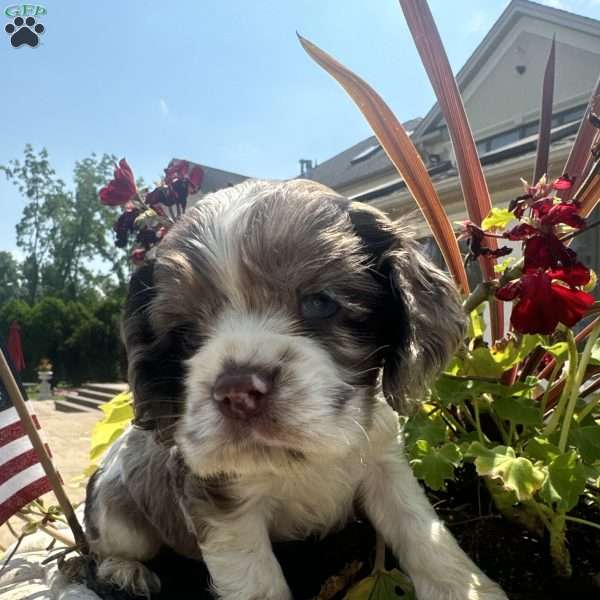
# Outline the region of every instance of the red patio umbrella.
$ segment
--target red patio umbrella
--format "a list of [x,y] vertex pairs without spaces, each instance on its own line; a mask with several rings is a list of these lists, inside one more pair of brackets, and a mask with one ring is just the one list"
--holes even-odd
[[7,348],[8,352],[17,372],[22,372],[25,368],[25,364],[22,347],[21,336],[21,330],[17,321],[14,321],[10,324],[9,329],[7,343]]

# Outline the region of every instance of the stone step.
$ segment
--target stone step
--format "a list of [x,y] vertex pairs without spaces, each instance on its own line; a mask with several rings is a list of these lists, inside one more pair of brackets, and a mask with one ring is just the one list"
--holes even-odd
[[63,412],[83,412],[98,413],[98,410],[78,403],[74,403],[71,401],[63,399],[56,399],[54,403],[56,410]]
[[111,392],[107,392],[99,391],[84,386],[76,391],[78,395],[93,399],[98,400],[102,402],[107,402],[113,399],[117,394]]
[[128,389],[128,384],[119,382],[115,383],[97,383],[91,382],[83,385],[81,389],[86,389],[92,391],[104,393],[109,394],[113,397],[119,394]]
[[84,394],[79,393],[77,394],[66,394],[62,396],[62,399],[74,404],[79,404],[91,408],[100,410],[100,405],[106,401],[93,398],[89,397]]

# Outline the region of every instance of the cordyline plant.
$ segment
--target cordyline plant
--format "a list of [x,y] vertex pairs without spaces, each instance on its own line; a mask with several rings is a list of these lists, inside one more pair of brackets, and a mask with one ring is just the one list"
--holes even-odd
[[[555,571],[567,577],[572,572],[566,540],[567,525],[573,522],[600,529],[600,329],[599,308],[591,293],[597,276],[579,260],[570,243],[575,236],[594,225],[585,220],[600,198],[600,80],[594,91],[563,172],[547,178],[554,82],[555,45],[553,41],[544,76],[537,157],[531,185],[524,182],[524,192],[506,208],[493,208],[461,97],[426,0],[399,0],[407,23],[435,92],[451,138],[469,220],[462,224],[459,236],[469,240],[468,260],[479,259],[484,281],[471,292],[455,234],[424,165],[408,134],[378,94],[364,81],[306,39],[299,37],[306,52],[338,81],[359,107],[426,219],[448,267],[464,297],[469,323],[468,339],[431,389],[421,411],[406,421],[406,442],[414,472],[433,490],[439,490],[456,477],[458,467],[472,462],[501,515],[539,535],[547,530]],[[595,505],[598,511],[597,523],[569,514],[584,505]],[[498,241],[521,241],[523,258],[496,260],[513,252]],[[491,336],[486,338],[482,316],[485,303],[490,308]],[[511,301],[510,331],[504,332],[503,305]]]

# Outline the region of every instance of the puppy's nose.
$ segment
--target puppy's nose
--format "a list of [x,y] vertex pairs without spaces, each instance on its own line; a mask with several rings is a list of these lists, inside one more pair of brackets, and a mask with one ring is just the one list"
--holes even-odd
[[268,396],[272,389],[272,380],[265,375],[254,372],[241,373],[235,372],[222,374],[217,378],[213,391],[213,397],[222,413],[227,417],[242,420],[247,420],[262,414],[265,410]]

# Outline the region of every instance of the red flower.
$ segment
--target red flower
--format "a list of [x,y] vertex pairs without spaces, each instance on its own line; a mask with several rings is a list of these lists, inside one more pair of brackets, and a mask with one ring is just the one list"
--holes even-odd
[[134,228],[135,220],[140,213],[140,210],[134,207],[130,202],[125,205],[125,209],[113,226],[116,236],[115,245],[118,247],[125,247],[127,244],[129,235],[133,232]]
[[572,250],[564,245],[554,234],[541,234],[541,233],[525,240],[524,257],[524,271],[528,271],[535,270],[540,268],[544,270],[550,268],[555,269],[561,267],[572,267],[576,262],[576,253]]
[[580,229],[585,226],[585,219],[578,214],[578,207],[574,204],[558,203],[560,204],[555,204],[541,216],[541,223],[542,227],[549,227],[560,224],[565,224],[575,228]]
[[539,230],[528,224],[524,223],[518,225],[507,231],[502,236],[513,241],[523,241],[528,239],[539,234]]
[[570,177],[565,173],[564,175],[555,180],[552,185],[553,189],[558,191],[569,190],[573,186],[575,178],[574,177]]
[[113,179],[108,184],[99,191],[99,196],[102,203],[109,206],[123,205],[131,199],[137,194],[137,190],[133,173],[125,159],[121,159],[118,165],[115,169]]
[[174,205],[177,200],[176,196],[168,187],[164,186],[160,186],[149,192],[146,196],[146,203],[153,207],[156,211],[158,203],[164,206],[170,206]]
[[201,167],[187,161],[177,159],[173,159],[165,170],[165,181],[169,187],[175,182],[181,180],[186,181],[189,193],[194,193],[199,190],[203,179],[204,173]]
[[567,268],[550,269],[546,273],[553,279],[558,279],[572,286],[584,286],[589,283],[591,276],[590,270],[582,264],[578,262]]
[[499,289],[496,294],[499,299],[508,300],[519,299],[511,314],[511,322],[516,332],[535,334],[549,334],[553,332],[559,322],[571,327],[579,321],[594,303],[594,298],[587,293],[553,282],[549,275],[541,271],[534,271],[523,275],[520,280],[511,283]]

